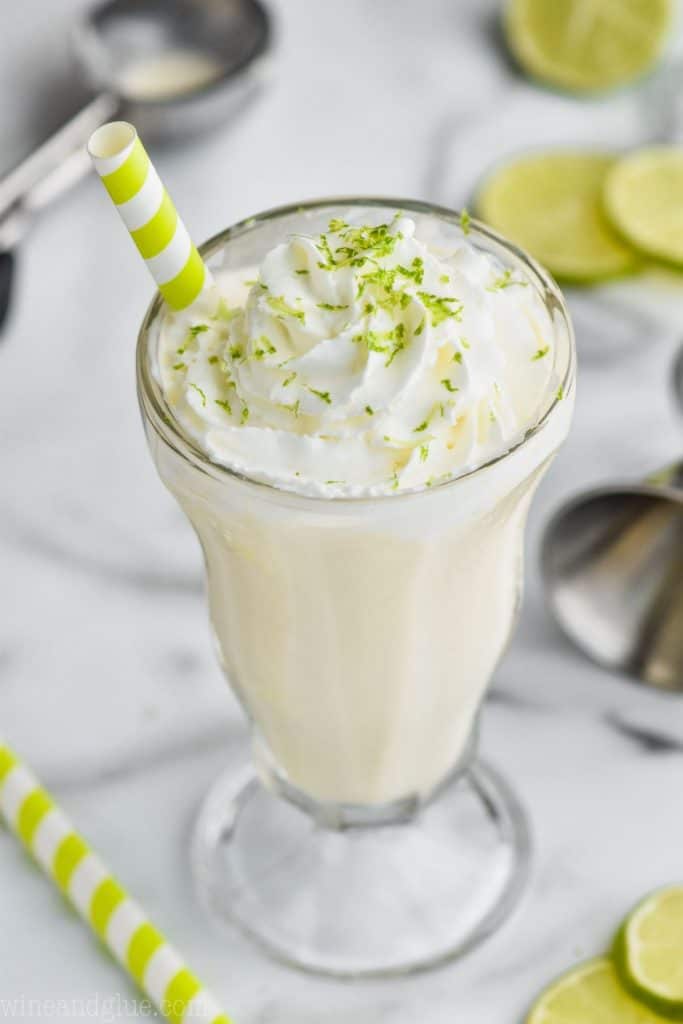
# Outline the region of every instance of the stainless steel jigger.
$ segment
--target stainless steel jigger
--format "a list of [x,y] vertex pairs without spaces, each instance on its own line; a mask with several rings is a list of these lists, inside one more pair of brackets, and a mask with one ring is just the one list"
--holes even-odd
[[552,612],[563,631],[590,657],[606,667],[626,672],[646,684],[666,690],[683,692],[683,460],[649,477],[640,485],[607,487],[584,494],[561,509],[547,527],[542,544],[542,570]]
[[[0,181],[0,251],[7,255],[28,227],[30,217],[86,173],[90,165],[84,146],[92,131],[111,118],[124,117],[134,121],[146,138],[173,140],[214,126],[238,111],[261,78],[260,71],[270,43],[270,18],[259,0],[107,0],[90,10],[74,27],[75,52],[83,75],[95,95],[85,108]],[[153,61],[178,51],[200,55],[210,61],[216,72],[202,82],[153,97],[129,91],[124,72],[135,63]]]

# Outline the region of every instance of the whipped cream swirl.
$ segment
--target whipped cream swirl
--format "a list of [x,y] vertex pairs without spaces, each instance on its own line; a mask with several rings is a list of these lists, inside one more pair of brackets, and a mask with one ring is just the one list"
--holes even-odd
[[398,214],[391,223],[354,225],[335,219],[321,236],[293,235],[266,255],[254,281],[218,274],[217,293],[207,297],[207,315],[168,313],[161,330],[159,366],[162,388],[178,422],[198,441],[211,459],[258,480],[305,494],[365,496],[419,489],[473,468],[509,448],[538,420],[553,385],[552,331],[547,312],[534,288],[464,240],[455,251],[440,252],[417,239],[414,222]]

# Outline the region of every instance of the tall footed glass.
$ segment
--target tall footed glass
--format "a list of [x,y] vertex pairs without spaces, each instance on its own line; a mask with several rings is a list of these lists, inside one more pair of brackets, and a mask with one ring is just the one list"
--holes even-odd
[[[476,758],[477,719],[486,688],[511,634],[521,594],[524,524],[533,492],[570,426],[574,388],[574,343],[566,308],[555,285],[534,262],[481,226],[471,226],[468,241],[494,255],[541,296],[554,331],[554,383],[539,419],[515,447],[473,471],[421,491],[373,498],[312,498],[255,482],[212,462],[176,422],[159,385],[155,366],[162,308],[155,300],[143,324],[138,347],[138,388],[148,440],[160,476],[192,522],[204,552],[211,619],[224,672],[244,707],[252,731],[255,769],[247,778],[223,777],[214,785],[199,816],[192,853],[202,901],[213,916],[236,923],[272,953],[297,966],[340,976],[400,973],[429,966],[470,949],[504,919],[521,891],[528,867],[529,842],[524,813],[503,777]],[[341,199],[273,211],[239,225],[207,242],[202,254],[234,270],[253,268],[283,236],[299,231],[313,234],[351,208],[392,213],[399,207],[417,222],[417,234],[447,246],[461,240],[457,214],[416,202]]]

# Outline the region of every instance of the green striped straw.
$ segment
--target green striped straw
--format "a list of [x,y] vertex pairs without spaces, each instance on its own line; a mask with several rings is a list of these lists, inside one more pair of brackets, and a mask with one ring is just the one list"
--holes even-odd
[[0,815],[45,872],[64,894],[77,912],[165,1017],[174,1024],[230,1024],[229,1019],[176,952],[96,856],[82,837],[75,832],[65,816],[27,768],[10,749],[0,741]]
[[88,150],[95,168],[155,281],[169,306],[175,310],[182,310],[192,305],[205,287],[212,283],[212,276],[191,239],[136,132],[135,127],[125,121],[106,123],[93,133],[88,143]]

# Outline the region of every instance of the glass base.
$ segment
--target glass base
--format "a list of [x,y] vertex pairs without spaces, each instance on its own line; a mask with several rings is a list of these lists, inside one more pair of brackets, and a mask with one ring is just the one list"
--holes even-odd
[[523,889],[530,863],[530,843],[525,814],[505,782],[493,769],[477,761],[407,822],[337,829],[322,827],[308,814],[270,791],[254,776],[237,782],[232,774],[222,776],[210,791],[199,816],[193,847],[193,868],[201,902],[212,919],[237,925],[270,954],[294,967],[337,977],[387,976],[417,971],[463,955],[494,931],[511,912]]

